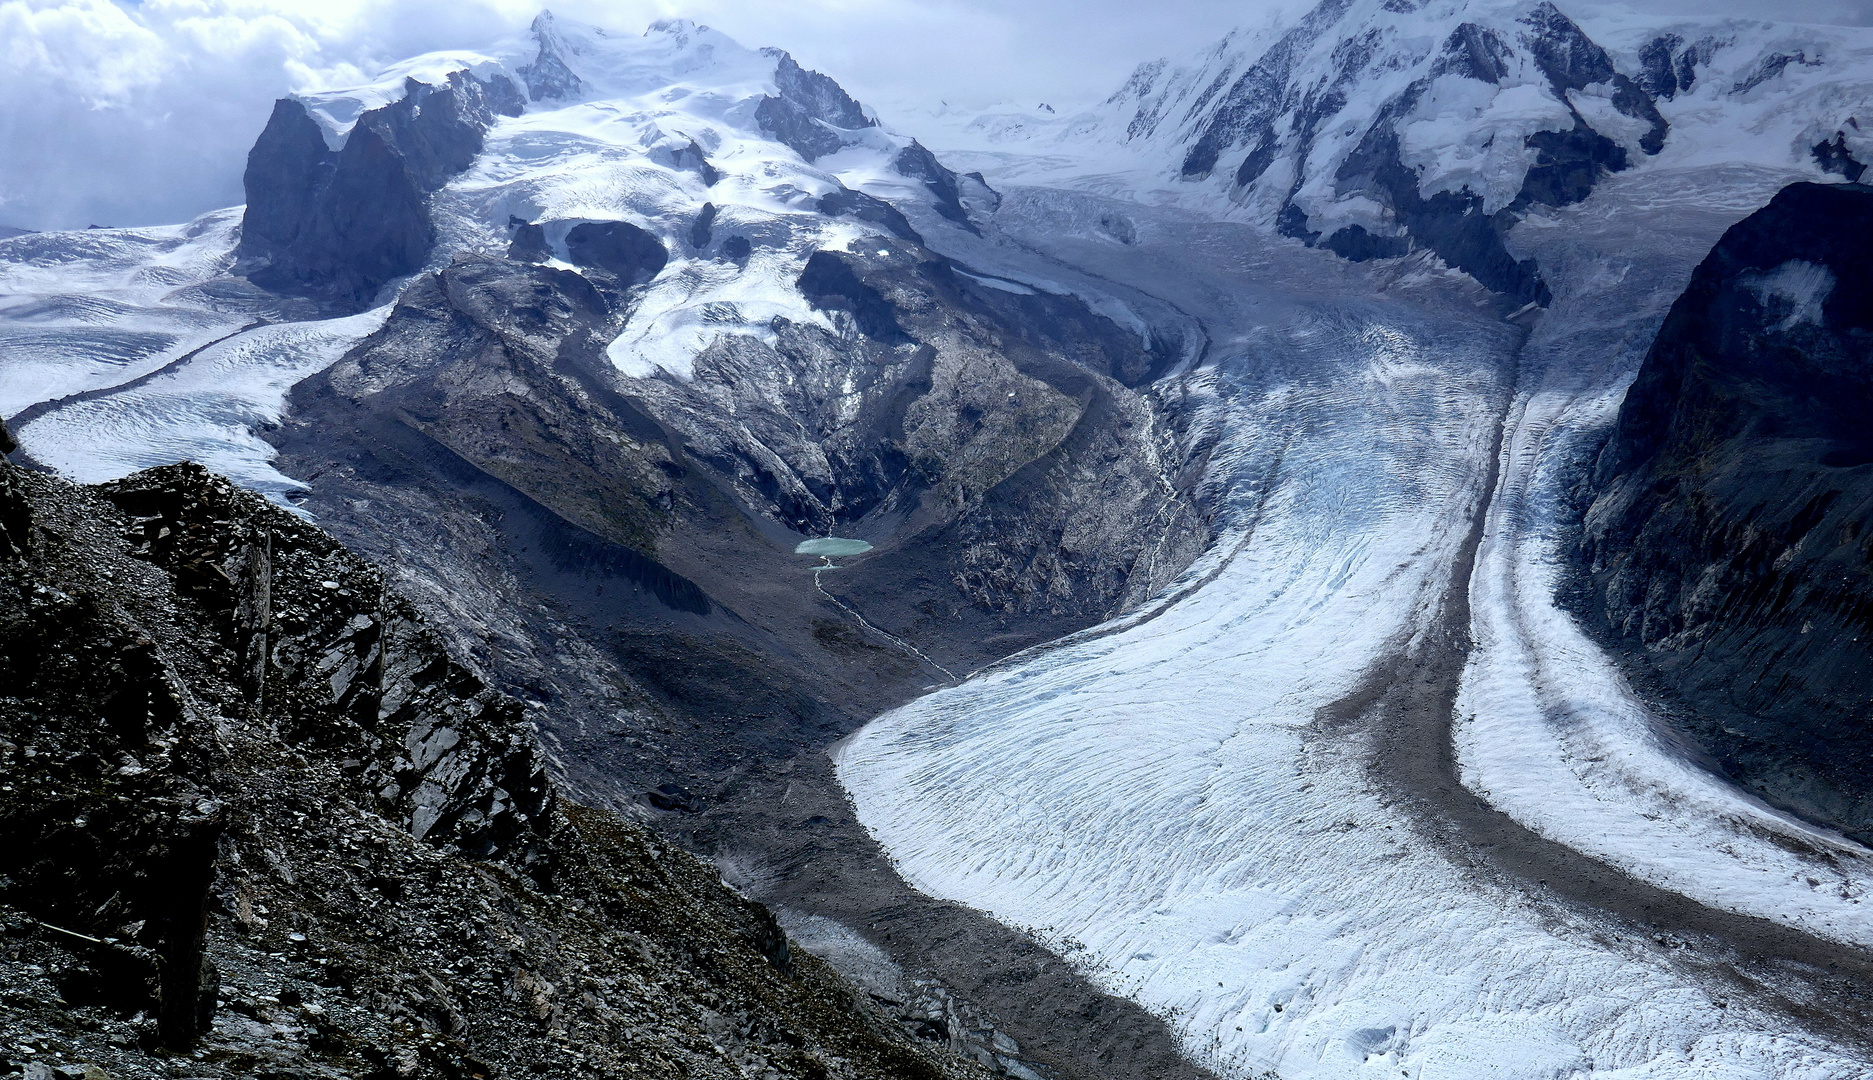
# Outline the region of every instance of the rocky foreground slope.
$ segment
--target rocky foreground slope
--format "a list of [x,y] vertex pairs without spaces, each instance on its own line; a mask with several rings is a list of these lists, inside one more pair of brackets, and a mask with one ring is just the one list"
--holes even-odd
[[1866,839],[1873,838],[1873,751],[1866,717],[1873,690],[1873,466],[1873,328],[1873,187],[1799,183],[1724,234],[1673,307],[1624,402],[1618,425],[1589,482],[1584,551],[1591,565],[1593,610],[1615,637],[1640,648],[1695,737],[1731,777],[1777,803]]
[[89,489],[0,462],[0,829],[0,1073],[32,1076],[717,1077],[964,1077],[976,1070],[939,1052],[944,1018],[883,1015],[815,958],[792,949],[767,910],[727,889],[710,867],[626,821],[557,798],[518,702],[489,688],[455,663],[380,573],[301,520],[194,466],[162,468]]

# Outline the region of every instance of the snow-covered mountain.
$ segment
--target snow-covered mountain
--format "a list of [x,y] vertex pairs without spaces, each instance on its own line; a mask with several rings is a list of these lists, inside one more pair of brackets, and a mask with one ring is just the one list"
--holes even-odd
[[[912,139],[890,132],[822,74],[802,70],[784,51],[746,49],[718,32],[683,21],[660,22],[642,35],[620,34],[541,15],[526,40],[488,53],[433,53],[395,65],[367,86],[282,98],[249,157],[246,208],[212,214],[186,227],[24,235],[10,240],[3,255],[10,362],[0,401],[30,449],[90,479],[156,460],[128,445],[97,451],[145,382],[207,348],[203,361],[274,354],[241,347],[241,333],[292,322],[303,337],[320,317],[389,303],[412,274],[469,253],[508,255],[597,273],[633,289],[632,318],[610,349],[621,369],[640,376],[663,370],[687,376],[696,353],[723,334],[771,341],[776,318],[830,329],[832,321],[793,286],[814,251],[844,249],[870,235],[919,242],[909,218],[970,230],[959,179]],[[293,364],[291,378],[194,422],[179,421],[172,409],[146,409],[156,429],[185,424],[197,450],[248,479],[282,486],[248,451],[216,453],[278,417],[280,395],[308,370]],[[34,404],[115,387],[112,415],[74,427],[69,422],[108,407],[73,401],[59,424],[39,424]],[[382,322],[330,322],[347,344]],[[177,443],[143,433],[157,456],[174,454]],[[212,380],[218,388],[252,383],[233,369]]]
[[1392,258],[1423,247],[1517,301],[1547,302],[1540,267],[1513,253],[1503,236],[1531,209],[1576,204],[1612,173],[1728,161],[1856,180],[1873,156],[1873,134],[1860,126],[1873,111],[1873,35],[1864,30],[1719,20],[1665,24],[1632,16],[1604,16],[1582,25],[1549,2],[1482,0],[1326,0],[1282,34],[1232,34],[1191,62],[1142,64],[1118,92],[1094,110],[1067,115],[1006,110],[931,118],[943,148],[966,151],[991,174],[1058,179],[1063,172],[1110,190],[1117,184],[1254,222],[1353,259]]

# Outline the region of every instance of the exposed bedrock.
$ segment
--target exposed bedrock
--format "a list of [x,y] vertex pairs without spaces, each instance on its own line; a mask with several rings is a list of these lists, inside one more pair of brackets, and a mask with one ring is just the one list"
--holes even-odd
[[525,101],[519,89],[501,75],[484,81],[458,70],[438,87],[407,79],[402,99],[362,113],[337,150],[331,149],[321,128],[299,99],[282,98],[249,155],[244,181],[247,203],[235,270],[263,287],[355,307],[365,304],[383,284],[421,268],[436,239],[428,208],[429,195],[467,167],[482,148],[484,135],[497,115],[518,115]]
[[778,94],[764,97],[755,112],[760,128],[810,162],[839,150],[847,143],[845,133],[876,126],[877,121],[865,115],[862,107],[829,76],[803,68],[785,51],[768,49],[763,54],[777,59],[775,84]]
[[566,232],[565,241],[570,261],[579,266],[604,271],[614,276],[620,284],[628,287],[654,278],[668,262],[668,251],[656,237],[640,227],[624,221],[586,222],[575,226]]
[[[776,59],[775,84],[778,94],[762,98],[755,115],[762,130],[810,163],[866,138],[865,130],[877,127],[877,121],[833,79],[817,71],[804,69],[786,52],[769,48],[763,54]],[[980,232],[969,218],[961,201],[963,181],[914,139],[894,156],[891,167],[899,174],[922,183],[932,196],[936,213],[972,232]],[[896,209],[876,199],[843,190],[822,199],[821,211],[832,215],[847,214],[884,226],[902,238],[921,243]]]
[[1873,250],[1873,187],[1799,183],[1726,233],[1675,302],[1622,407],[1619,422],[1589,481],[1584,547],[1593,586],[1591,606],[1615,636],[1643,649],[1694,736],[1733,778],[1773,801],[1868,840],[1873,835],[1873,508]]
[[23,500],[29,524],[23,548],[0,551],[0,850],[1,1072],[39,1076],[169,1077],[182,1051],[191,1077],[360,1076],[430,1079],[600,1076],[962,1078],[988,1076],[920,1039],[788,942],[772,913],[723,886],[718,871],[628,821],[559,799],[520,703],[467,672],[383,575],[304,521],[194,466],[164,467],[91,489],[0,462],[0,490]]
[[[919,247],[881,240],[862,255],[822,252],[811,259],[798,287],[833,325],[776,320],[771,340],[727,334],[695,358],[690,376],[624,377],[604,352],[630,309],[575,271],[470,255],[411,284],[383,328],[337,364],[294,389],[289,420],[275,435],[283,467],[314,485],[307,505],[346,541],[402,570],[462,641],[466,655],[507,686],[566,709],[578,739],[649,709],[697,728],[686,752],[643,769],[611,765],[599,751],[567,763],[592,790],[647,789],[816,749],[927,684],[1092,622],[1163,587],[1202,550],[1208,527],[1188,496],[1163,418],[1140,389],[1178,355],[1174,338],[1150,346],[1075,299],[984,285]],[[825,580],[844,610],[820,594],[796,541],[834,531],[874,542],[858,569]]]
[[881,549],[868,563],[867,580],[901,574],[933,583],[928,599],[988,611],[1091,619],[1149,594],[1193,556],[1204,530],[1170,478],[1157,413],[1136,390],[1171,363],[1173,342],[1150,345],[1074,299],[986,285],[918,247],[894,242],[864,256],[821,251],[809,260],[797,288],[841,329],[778,320],[771,340],[726,334],[697,357],[692,377],[623,378],[603,350],[628,315],[623,297],[601,291],[576,272],[469,256],[411,286],[382,332],[296,392],[295,409],[343,407],[422,435],[576,527],[648,560],[742,539],[688,539],[684,529],[723,496],[770,528],[808,535],[857,528]]

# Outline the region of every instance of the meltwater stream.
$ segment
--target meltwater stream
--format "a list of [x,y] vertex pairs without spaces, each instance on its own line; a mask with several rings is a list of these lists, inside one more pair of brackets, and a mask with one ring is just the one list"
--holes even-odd
[[[1513,777],[1516,749],[1536,742],[1544,714],[1513,698],[1541,681],[1502,641],[1544,654],[1539,605],[1502,594],[1549,583],[1502,569],[1535,548],[1552,562],[1552,533],[1528,515],[1557,512],[1553,478],[1532,467],[1542,452],[1572,453],[1637,360],[1628,341],[1565,391],[1566,344],[1537,334],[1518,382],[1519,334],[1431,306],[1324,298],[1258,306],[1253,320],[1231,324],[1226,304],[1199,311],[1222,348],[1190,380],[1194,424],[1216,433],[1207,471],[1220,534],[1213,548],[1156,604],[1009,662],[878,718],[838,749],[837,766],[862,819],[913,885],[1031,931],[1100,983],[1168,1017],[1194,1058],[1228,1076],[1470,1078],[1854,1077],[1873,1075],[1856,1053],[1804,1032],[1776,1007],[1690,969],[1589,912],[1536,901],[1527,890],[1454,859],[1405,803],[1377,782],[1370,732],[1325,719],[1377,667],[1431,633],[1477,514],[1491,508],[1472,592],[1478,648],[1464,684],[1465,706],[1487,717],[1498,705],[1526,722],[1522,733],[1462,728],[1463,776]],[[1593,836],[1595,807],[1546,772],[1504,810],[1544,836],[1575,844]],[[1649,880],[1662,876],[1628,828],[1614,862]],[[1671,273],[1689,274],[1684,256],[1642,268],[1668,302]],[[1617,297],[1617,275],[1575,295],[1582,305]],[[1642,340],[1649,308],[1624,329]],[[1489,497],[1509,490],[1514,518]]]

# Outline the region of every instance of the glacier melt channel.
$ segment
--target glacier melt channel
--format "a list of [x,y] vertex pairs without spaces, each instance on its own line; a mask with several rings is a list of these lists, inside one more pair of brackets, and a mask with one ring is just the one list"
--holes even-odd
[[[1205,321],[1216,347],[1186,388],[1195,425],[1216,431],[1207,474],[1219,515],[1219,541],[1160,605],[1022,657],[878,718],[840,748],[837,766],[863,820],[914,886],[1031,930],[1102,983],[1169,1017],[1194,1057],[1233,1076],[1273,1069],[1282,1077],[1841,1077],[1873,1075],[1848,1051],[1796,1030],[1774,1003],[1691,969],[1595,913],[1548,902],[1485,868],[1454,858],[1399,792],[1381,782],[1372,727],[1336,721],[1336,711],[1383,660],[1396,665],[1436,633],[1453,570],[1483,506],[1510,386],[1514,339],[1435,303],[1273,299],[1282,259],[1211,241],[1157,214],[1125,259],[1186,275],[1163,283]],[[1590,373],[1564,449],[1573,449],[1637,362],[1629,350]],[[1501,484],[1529,486],[1514,458],[1530,441],[1526,386],[1518,395]],[[1626,329],[1641,336],[1657,299],[1648,292]],[[1466,779],[1492,759],[1460,741]],[[1517,557],[1486,536],[1479,566]],[[1478,629],[1501,612],[1478,583]],[[1539,356],[1533,384],[1554,375],[1556,355]],[[1097,246],[1054,252],[1087,265]],[[1721,231],[1721,207],[1696,224]],[[1578,272],[1603,274],[1590,251]],[[1552,513],[1554,498],[1523,507]]]

